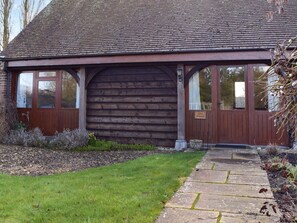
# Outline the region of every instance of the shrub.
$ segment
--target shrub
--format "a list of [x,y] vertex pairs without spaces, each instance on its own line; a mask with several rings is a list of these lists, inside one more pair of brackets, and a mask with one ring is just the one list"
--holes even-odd
[[89,140],[89,136],[87,131],[78,129],[70,131],[68,128],[61,133],[56,133],[52,140],[49,142],[49,146],[50,148],[59,149],[72,150],[75,148],[79,147],[83,147],[87,145]]
[[2,140],[4,144],[10,144],[23,146],[28,147],[42,147],[46,146],[47,143],[46,138],[42,133],[40,129],[38,128],[32,129],[34,130],[27,131],[23,128],[20,128],[20,129],[8,131],[10,132],[5,136],[4,136]]
[[5,136],[6,136],[10,129],[13,129],[16,124],[17,122],[18,124],[18,117],[16,108],[15,104],[9,101],[6,102],[0,105],[0,142],[2,141]]
[[88,145],[95,146],[96,144],[97,139],[96,138],[95,134],[92,132],[93,133],[89,133],[88,138]]
[[278,151],[277,145],[270,144],[267,149],[266,151],[269,156],[274,156],[278,155],[279,152]]

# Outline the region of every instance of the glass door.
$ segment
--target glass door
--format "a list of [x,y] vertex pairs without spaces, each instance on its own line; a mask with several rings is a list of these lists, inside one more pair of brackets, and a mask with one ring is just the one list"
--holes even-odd
[[248,143],[248,124],[247,95],[246,66],[222,66],[218,68],[219,80],[218,87],[219,91],[218,92],[218,138],[220,143],[236,143],[243,144]]

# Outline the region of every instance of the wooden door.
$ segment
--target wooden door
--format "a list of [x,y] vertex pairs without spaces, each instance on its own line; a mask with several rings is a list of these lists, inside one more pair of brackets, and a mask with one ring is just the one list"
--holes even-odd
[[218,79],[217,83],[218,93],[218,101],[217,105],[218,119],[217,125],[218,137],[218,143],[224,143],[245,144],[249,143],[248,108],[248,102],[247,67],[245,66],[219,66],[217,73]]

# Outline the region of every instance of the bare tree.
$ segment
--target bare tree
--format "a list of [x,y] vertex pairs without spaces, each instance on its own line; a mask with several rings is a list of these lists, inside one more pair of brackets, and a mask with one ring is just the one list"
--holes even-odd
[[45,1],[43,0],[22,0],[21,7],[21,21],[22,29],[26,27],[38,13],[39,13],[43,6]]
[[1,49],[5,49],[8,44],[10,39],[11,27],[11,14],[12,10],[13,0],[0,0],[0,21],[2,38],[1,43]]
[[267,17],[268,21],[271,21],[273,18],[274,14],[278,13],[279,14],[283,13],[284,12],[284,8],[285,4],[289,1],[287,0],[267,0],[267,2],[275,7],[276,8],[272,10],[267,13]]

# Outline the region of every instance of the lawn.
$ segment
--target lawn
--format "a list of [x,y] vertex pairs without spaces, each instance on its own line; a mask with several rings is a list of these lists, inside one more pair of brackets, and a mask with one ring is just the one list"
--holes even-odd
[[154,222],[162,210],[164,204],[173,194],[178,189],[185,177],[189,175],[191,171],[205,153],[191,153],[161,154],[144,157],[139,159],[120,164],[104,167],[90,169],[75,173],[71,173],[48,176],[34,177],[0,175],[0,222],[18,223],[33,222],[59,222],[63,223],[70,222],[72,223],[77,222],[81,223],[106,222],[114,223],[123,222]]

